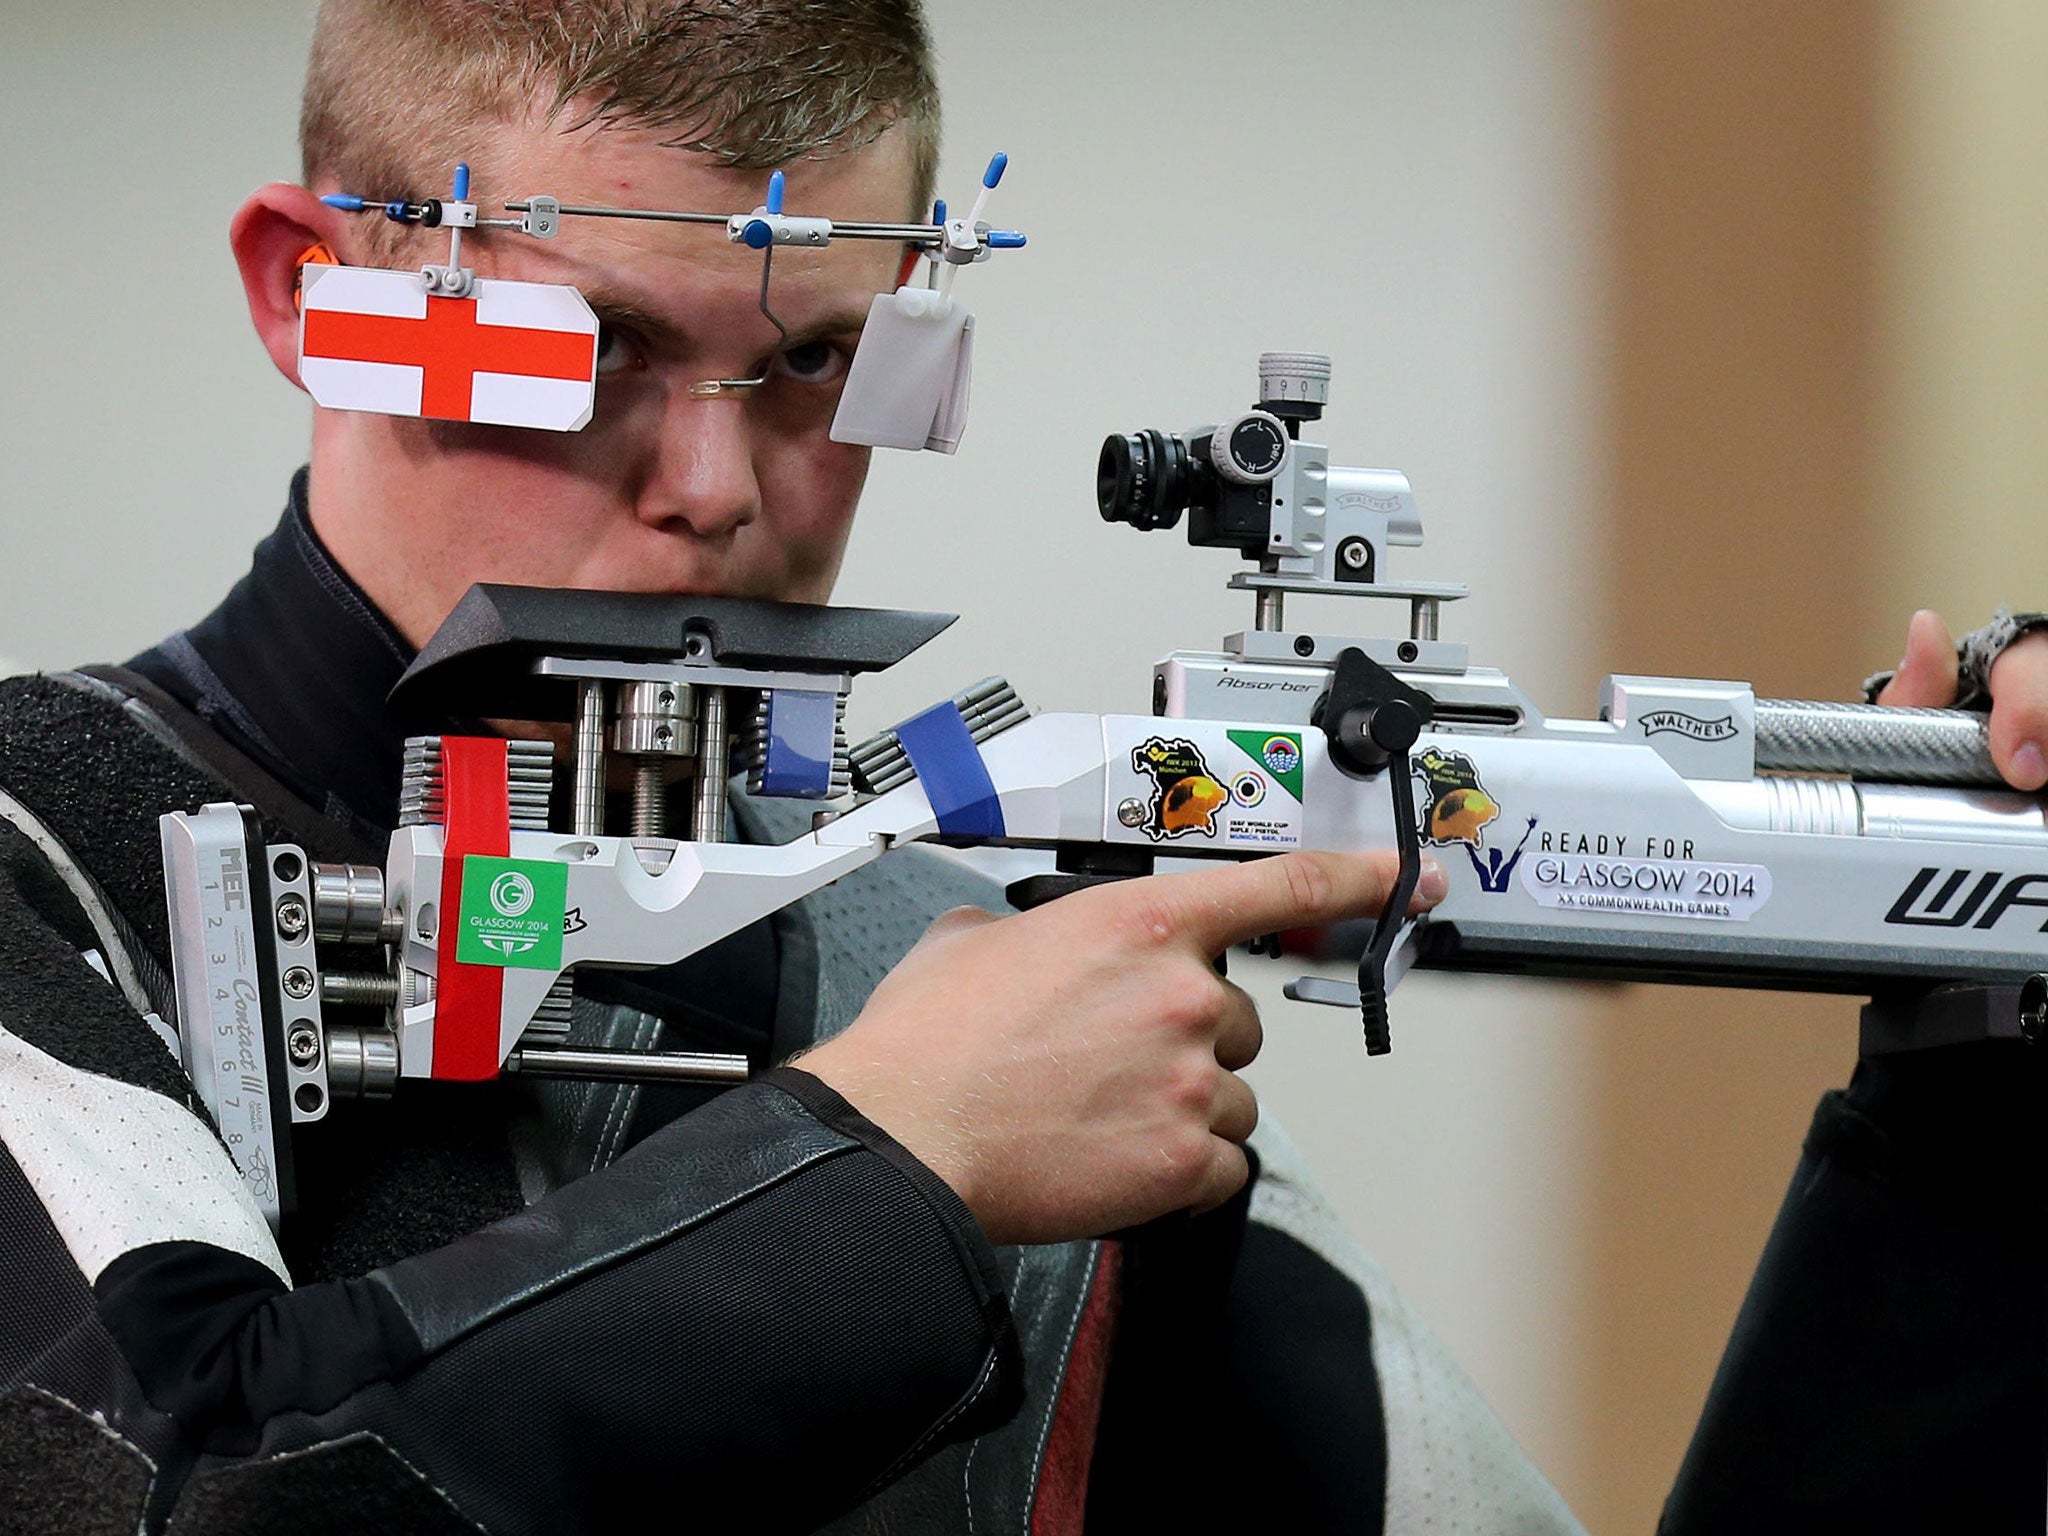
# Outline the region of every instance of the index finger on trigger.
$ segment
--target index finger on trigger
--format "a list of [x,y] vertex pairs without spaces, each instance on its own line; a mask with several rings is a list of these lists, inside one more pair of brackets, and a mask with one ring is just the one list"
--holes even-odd
[[1226,866],[1163,877],[1179,886],[1175,894],[1184,932],[1207,956],[1266,933],[1321,926],[1342,920],[1377,915],[1393,890],[1399,860],[1392,851],[1346,854],[1323,851],[1299,851]]

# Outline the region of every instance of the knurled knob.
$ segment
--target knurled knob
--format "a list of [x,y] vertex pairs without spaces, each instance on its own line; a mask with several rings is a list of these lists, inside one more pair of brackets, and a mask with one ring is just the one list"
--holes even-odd
[[1210,456],[1213,467],[1223,479],[1242,486],[1257,486],[1274,480],[1286,463],[1291,438],[1281,420],[1262,409],[1244,413],[1214,429],[1210,443]]
[[1259,400],[1262,405],[1285,404],[1304,405],[1319,408],[1328,403],[1331,360],[1328,355],[1298,352],[1265,352],[1259,358]]

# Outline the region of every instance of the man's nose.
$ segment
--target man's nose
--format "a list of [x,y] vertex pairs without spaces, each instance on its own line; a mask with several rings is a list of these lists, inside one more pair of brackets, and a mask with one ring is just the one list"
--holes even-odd
[[655,452],[655,463],[641,493],[639,515],[645,524],[716,540],[755,520],[760,510],[760,492],[754,469],[748,403],[744,396],[694,397],[678,390],[668,404]]

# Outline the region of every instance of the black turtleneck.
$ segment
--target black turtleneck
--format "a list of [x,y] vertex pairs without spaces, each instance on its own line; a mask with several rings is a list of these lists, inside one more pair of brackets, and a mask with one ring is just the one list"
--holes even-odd
[[127,665],[179,699],[328,818],[380,845],[395,825],[405,731],[385,708],[385,699],[416,651],[329,555],[312,528],[307,505],[307,470],[301,469],[292,481],[286,510],[277,528],[256,547],[251,568],[206,619],[134,658]]
[[[306,469],[295,474],[281,523],[256,548],[250,569],[208,617],[130,660],[126,665],[170,693],[324,816],[358,838],[381,848],[395,825],[406,729],[385,706],[387,695],[417,653],[324,547],[309,520]],[[632,975],[597,973],[579,979],[578,990],[658,1012],[683,1027],[692,1048],[744,1051],[759,1062],[768,1055],[776,998],[776,947],[771,927],[763,921],[671,968]]]

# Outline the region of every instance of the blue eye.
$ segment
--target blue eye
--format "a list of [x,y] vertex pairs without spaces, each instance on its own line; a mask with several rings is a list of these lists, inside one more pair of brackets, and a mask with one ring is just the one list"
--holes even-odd
[[805,383],[831,382],[843,374],[849,361],[847,352],[836,344],[825,341],[813,341],[789,348],[777,356],[775,368],[786,376]]
[[632,369],[644,367],[646,362],[645,352],[637,336],[632,331],[606,322],[600,324],[597,345],[596,372],[600,378]]

